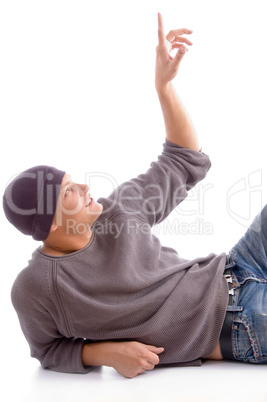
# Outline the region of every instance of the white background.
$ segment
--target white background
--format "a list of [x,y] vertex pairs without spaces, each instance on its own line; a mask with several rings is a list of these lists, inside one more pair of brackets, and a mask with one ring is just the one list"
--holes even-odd
[[[267,34],[265,1],[212,0],[96,1],[27,0],[21,1],[5,0],[0,2],[0,46],[1,158],[0,187],[2,195],[9,180],[17,173],[37,164],[49,164],[67,171],[73,179],[83,183],[90,174],[99,173],[99,179],[91,181],[91,192],[94,197],[107,196],[111,189],[110,181],[103,179],[103,174],[120,183],[145,171],[161,151],[165,136],[164,125],[154,85],[155,50],[157,43],[157,12],[162,11],[166,34],[171,28],[187,27],[194,31],[190,38],[194,44],[185,56],[174,84],[195,125],[203,151],[210,155],[213,165],[207,177],[190,195],[182,207],[175,210],[167,222],[175,222],[172,231],[163,226],[156,230],[163,243],[176,248],[181,255],[189,258],[214,252],[228,251],[242,235],[254,216],[266,202],[266,104],[267,82],[266,38]],[[137,400],[145,396],[146,400],[163,400],[162,387],[169,389],[169,400],[213,400],[215,392],[224,398],[225,383],[223,379],[229,372],[238,379],[238,393],[242,393],[241,381],[247,382],[246,375],[259,382],[265,368],[224,363],[210,363],[204,368],[159,370],[126,382],[110,369],[100,369],[86,376],[72,376],[42,371],[38,363],[30,358],[27,344],[22,335],[10,301],[10,289],[17,274],[24,267],[38,243],[18,233],[5,219],[1,210],[2,279],[1,284],[1,379],[14,401],[62,400],[66,401],[101,400]],[[253,400],[266,400],[266,393],[259,386]],[[242,398],[250,397],[251,389],[245,390]],[[173,393],[179,389],[179,396]]]

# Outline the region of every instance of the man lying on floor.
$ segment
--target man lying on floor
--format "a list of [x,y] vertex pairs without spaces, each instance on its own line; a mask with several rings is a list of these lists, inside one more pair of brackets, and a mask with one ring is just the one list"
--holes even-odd
[[179,49],[173,58],[166,44],[161,15],[159,13],[155,84],[165,121],[166,137],[162,153],[146,172],[116,188],[109,197],[95,201],[91,196],[87,185],[74,183],[66,172],[47,166],[36,166],[20,174],[7,186],[3,199],[3,206],[7,218],[18,230],[44,243],[33,254],[28,266],[19,274],[12,287],[12,301],[18,315],[22,330],[29,344],[32,356],[40,360],[43,367],[62,372],[86,373],[96,366],[112,366],[123,376],[132,377],[161,365],[200,365],[203,359],[229,359],[257,363],[266,363],[267,355],[267,310],[267,208],[263,209],[244,236],[229,254],[210,255],[192,260],[182,259],[174,249],[162,246],[158,238],[152,234],[151,228],[164,220],[187,195],[188,191],[205,176],[210,167],[210,159],[200,151],[195,131],[174,89],[172,81],[187,50],[186,45],[192,44],[184,35],[193,32],[186,29],[173,30],[165,37],[173,49]]

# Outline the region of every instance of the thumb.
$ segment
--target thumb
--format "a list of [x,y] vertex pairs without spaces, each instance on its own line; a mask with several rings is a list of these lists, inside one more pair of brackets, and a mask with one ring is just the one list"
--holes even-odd
[[175,56],[173,60],[173,62],[176,68],[177,67],[178,67],[185,54],[188,50],[185,46],[181,46]]

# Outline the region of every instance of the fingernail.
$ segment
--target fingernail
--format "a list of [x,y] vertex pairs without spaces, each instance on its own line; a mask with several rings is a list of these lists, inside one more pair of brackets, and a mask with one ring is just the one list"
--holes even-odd
[[183,54],[188,50],[186,48],[182,47],[182,49],[181,47],[179,51]]

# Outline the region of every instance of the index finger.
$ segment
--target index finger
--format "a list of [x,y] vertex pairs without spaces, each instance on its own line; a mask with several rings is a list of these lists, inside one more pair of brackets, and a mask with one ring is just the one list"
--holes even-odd
[[159,12],[158,14],[158,36],[159,46],[164,46],[165,44],[165,39],[163,23],[163,19],[161,14]]

